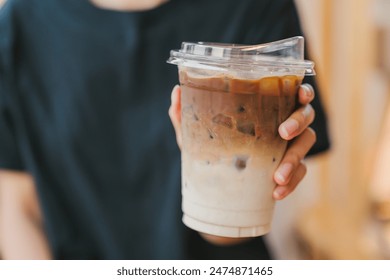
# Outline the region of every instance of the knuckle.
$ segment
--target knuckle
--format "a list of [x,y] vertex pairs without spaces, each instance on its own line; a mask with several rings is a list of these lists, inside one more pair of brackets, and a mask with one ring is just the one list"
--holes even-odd
[[311,107],[313,106],[309,104],[309,105],[311,108],[311,114],[309,122],[310,124],[315,120],[316,114],[316,113],[313,107]]
[[289,158],[291,161],[291,162],[294,166],[298,166],[300,162],[302,159],[300,155],[295,151],[290,151]]
[[314,120],[315,112],[311,104],[306,104],[301,110],[301,112],[300,117],[301,117],[303,121],[312,122]]
[[312,143],[314,144],[317,140],[317,135],[315,131],[315,130],[310,127],[309,127],[306,129]]
[[296,117],[296,119],[300,125],[300,126],[304,124],[306,121],[306,116],[304,110],[306,109],[302,109],[300,113],[300,115],[299,113]]
[[307,172],[307,168],[306,164],[302,161],[301,163],[302,175],[303,177]]

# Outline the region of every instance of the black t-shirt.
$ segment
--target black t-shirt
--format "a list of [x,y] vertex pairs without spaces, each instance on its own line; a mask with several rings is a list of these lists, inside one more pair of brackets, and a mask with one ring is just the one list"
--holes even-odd
[[[243,245],[223,248],[210,245],[182,224],[180,201],[180,154],[167,112],[172,88],[178,81],[177,68],[166,63],[170,49],[179,48],[182,41],[200,41],[251,44],[266,42],[302,34],[293,1],[257,0],[172,0],[156,9],[144,12],[117,12],[98,9],[85,0],[8,0],[0,13],[0,168],[29,171],[34,178],[43,212],[45,230],[55,259],[107,259],[254,258],[269,258],[261,237]],[[327,149],[328,143],[323,111],[318,98],[313,103],[317,117],[313,125],[318,135],[318,141],[311,154]]]

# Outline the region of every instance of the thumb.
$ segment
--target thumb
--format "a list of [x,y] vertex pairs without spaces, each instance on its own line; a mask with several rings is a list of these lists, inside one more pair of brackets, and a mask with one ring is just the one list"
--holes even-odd
[[181,149],[182,138],[181,137],[181,91],[180,86],[176,85],[173,89],[171,95],[171,104],[169,108],[168,113],[174,128],[176,135],[177,143],[180,149]]

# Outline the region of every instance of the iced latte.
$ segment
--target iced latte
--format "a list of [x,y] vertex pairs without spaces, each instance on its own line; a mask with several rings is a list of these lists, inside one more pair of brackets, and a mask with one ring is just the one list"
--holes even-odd
[[[179,64],[179,77],[181,86],[182,130],[182,197],[183,221],[188,226],[199,231],[220,236],[237,237],[257,236],[267,233],[270,229],[274,205],[272,193],[276,184],[273,180],[273,175],[286,149],[287,142],[278,135],[278,126],[290,116],[296,107],[297,91],[304,75],[303,71],[277,71],[273,73],[267,68],[251,65],[237,65],[226,71],[217,68],[216,64],[197,67]],[[226,49],[225,45],[216,51]],[[243,51],[241,46],[238,52]]]

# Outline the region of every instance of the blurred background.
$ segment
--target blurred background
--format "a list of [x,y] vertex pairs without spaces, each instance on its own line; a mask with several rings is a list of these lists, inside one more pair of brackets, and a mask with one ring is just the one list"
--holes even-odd
[[277,203],[273,231],[266,237],[277,259],[390,259],[390,176],[390,121],[389,97],[390,93],[390,0],[296,0],[307,40],[310,46],[311,57],[316,63],[316,69],[323,100],[328,117],[332,145],[331,150],[323,154],[307,159],[308,173],[298,189],[286,199]]
[[278,203],[273,231],[268,238],[278,259],[390,259],[390,109],[389,105],[390,85],[390,0],[296,0],[307,40],[310,46],[311,56],[316,63],[317,76],[328,117],[332,144],[330,152],[307,160],[308,173],[304,181],[294,193],[284,201]]

